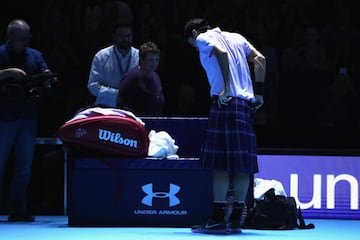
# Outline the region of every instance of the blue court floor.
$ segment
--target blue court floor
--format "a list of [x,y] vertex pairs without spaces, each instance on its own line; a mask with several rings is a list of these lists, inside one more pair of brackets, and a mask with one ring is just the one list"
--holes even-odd
[[7,217],[2,215],[0,218],[0,240],[78,240],[82,239],[87,240],[166,240],[173,240],[180,239],[184,240],[199,239],[224,239],[228,240],[235,239],[274,240],[330,240],[356,240],[360,239],[360,220],[344,220],[322,219],[305,219],[306,223],[311,223],[315,224],[315,229],[305,230],[290,230],[280,231],[258,230],[249,230],[245,229],[242,234],[232,235],[216,235],[192,234],[189,228],[164,228],[110,227],[68,227],[67,216],[36,216],[36,221],[32,223],[10,223],[6,221]]

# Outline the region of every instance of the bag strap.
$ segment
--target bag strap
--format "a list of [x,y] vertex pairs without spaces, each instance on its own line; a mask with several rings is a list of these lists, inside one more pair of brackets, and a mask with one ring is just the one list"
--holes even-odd
[[299,224],[297,224],[299,229],[314,229],[315,227],[316,226],[312,223],[308,224],[305,224],[305,221],[302,215],[301,209],[299,206],[297,213],[297,217],[299,221]]

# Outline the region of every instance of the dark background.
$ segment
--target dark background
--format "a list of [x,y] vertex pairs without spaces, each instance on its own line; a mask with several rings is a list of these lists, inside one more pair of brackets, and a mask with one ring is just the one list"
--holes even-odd
[[[359,147],[359,88],[359,15],[355,6],[356,0],[312,0],[302,1],[280,0],[150,0],[146,1],[134,0],[115,1],[111,0],[47,0],[19,1],[13,0],[2,4],[0,11],[0,39],[3,44],[6,40],[5,32],[8,22],[15,18],[23,18],[31,25],[33,38],[30,45],[42,51],[52,71],[57,72],[63,85],[57,97],[42,101],[39,105],[39,136],[43,137],[52,136],[61,124],[72,116],[80,108],[92,105],[94,98],[90,96],[86,87],[92,58],[96,51],[111,44],[111,23],[120,20],[131,20],[134,26],[134,44],[137,48],[144,41],[152,40],[160,46],[162,52],[161,61],[158,71],[162,80],[166,101],[165,116],[207,116],[209,100],[209,89],[205,74],[200,65],[196,51],[188,45],[182,35],[184,23],[191,17],[206,17],[212,26],[219,26],[224,30],[239,32],[251,41],[267,58],[267,71],[265,105],[255,116],[259,147],[268,148],[337,148],[355,149]],[[340,68],[347,68],[347,76],[336,81]]]

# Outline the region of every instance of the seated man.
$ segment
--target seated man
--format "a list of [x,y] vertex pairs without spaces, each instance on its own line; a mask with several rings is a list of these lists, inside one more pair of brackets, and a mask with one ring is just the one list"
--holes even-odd
[[148,42],[141,45],[139,51],[139,65],[133,68],[126,74],[125,74],[120,83],[117,101],[117,107],[130,111],[138,116],[158,116],[162,114],[164,103],[164,97],[160,77],[156,71],[159,64],[160,56],[160,51],[156,44],[152,42]]

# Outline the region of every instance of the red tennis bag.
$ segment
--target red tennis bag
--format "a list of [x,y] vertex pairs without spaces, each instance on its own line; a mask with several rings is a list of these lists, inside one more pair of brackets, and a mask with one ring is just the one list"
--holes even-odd
[[149,139],[147,131],[142,121],[130,112],[124,110],[112,108],[102,108],[97,107],[87,109],[78,113],[70,120],[65,123],[60,127],[55,135],[56,138],[58,138],[66,145],[91,152],[123,157],[144,157],[148,155]]

